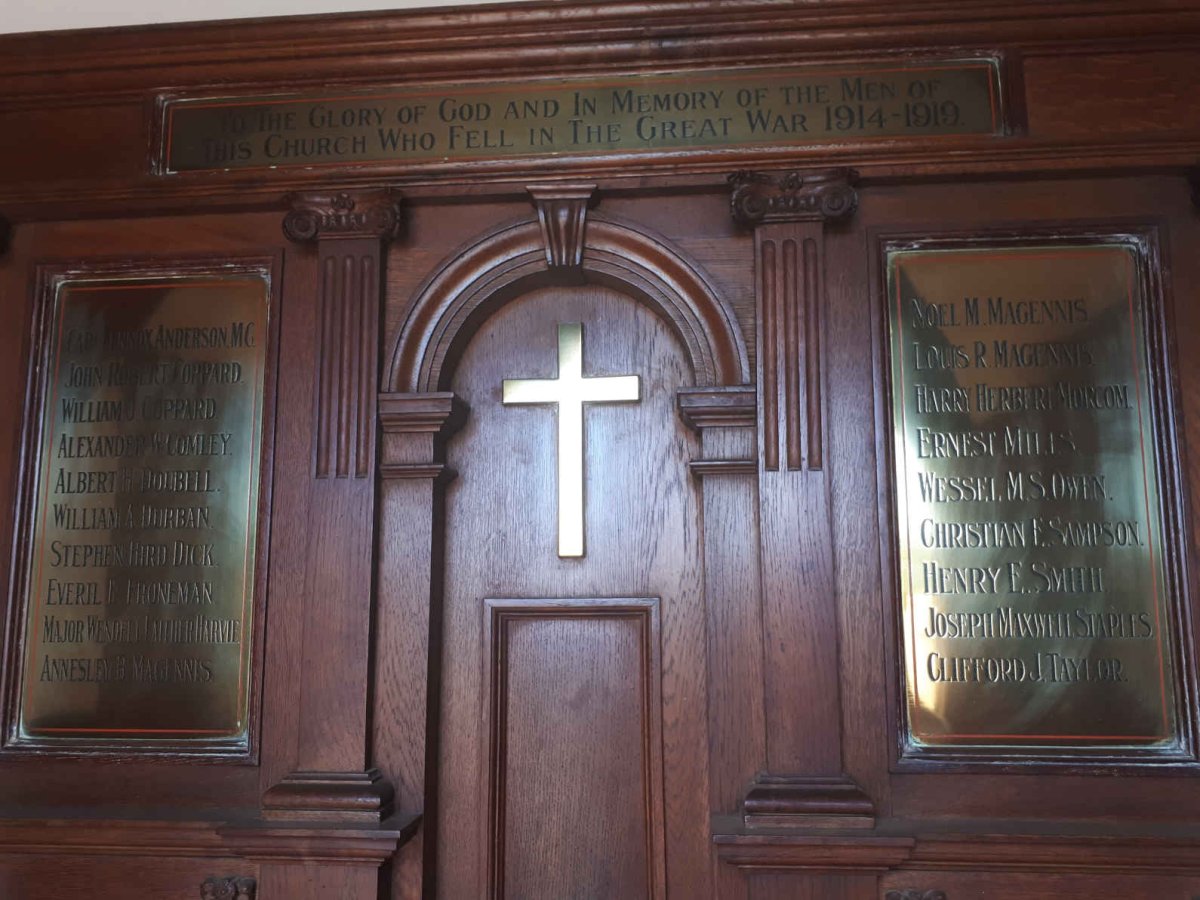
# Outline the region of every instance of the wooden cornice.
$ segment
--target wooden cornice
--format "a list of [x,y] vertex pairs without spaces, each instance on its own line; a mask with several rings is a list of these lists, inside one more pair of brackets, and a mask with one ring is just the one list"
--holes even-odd
[[693,62],[709,65],[752,59],[758,64],[809,57],[890,53],[897,50],[955,48],[1002,43],[1030,51],[1055,52],[1077,43],[1194,42],[1200,37],[1200,5],[1193,0],[1151,0],[1133,5],[1123,0],[1017,0],[999,5],[988,0],[912,0],[903,4],[841,0],[764,4],[755,0],[672,0],[654,3],[528,3],[447,10],[312,16],[0,36],[0,99],[96,96],[169,87],[219,86],[222,91],[280,80],[306,84],[407,82],[416,79],[466,80],[502,74],[534,75],[566,69],[580,73],[614,67],[643,68]]
[[[0,174],[0,212],[14,223],[81,217],[279,209],[288,193],[394,185],[414,200],[482,193],[520,195],[529,184],[588,183],[607,195],[664,184],[719,189],[729,172],[749,168],[762,172],[852,166],[870,181],[1164,171],[1177,175],[1200,159],[1200,129],[1191,74],[1200,67],[1200,0],[1018,0],[1000,5],[989,0],[799,0],[765,4],[757,0],[668,0],[661,2],[552,2],[0,36],[0,131],[23,137],[5,149],[5,172]],[[168,175],[150,174],[157,99],[163,95],[221,96],[329,89],[597,76],[739,66],[804,65],[836,61],[999,52],[1014,120],[1012,135],[881,139],[591,155],[585,153],[456,161],[429,160]],[[1131,127],[1112,129],[1102,108],[1074,111],[1072,89],[1056,87],[1063,78],[1061,56],[1079,55],[1086,78],[1120,77],[1130,85],[1111,114]],[[1139,100],[1167,78],[1180,82],[1169,117],[1181,127],[1135,128]],[[1140,54],[1144,61],[1131,80],[1126,56]]]

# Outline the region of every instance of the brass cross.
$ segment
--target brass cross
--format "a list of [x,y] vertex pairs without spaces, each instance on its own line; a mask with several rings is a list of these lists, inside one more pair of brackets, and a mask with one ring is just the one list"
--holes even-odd
[[503,381],[502,402],[506,404],[557,404],[558,442],[558,493],[559,557],[582,557],[584,553],[584,505],[583,444],[584,438],[583,403],[635,401],[640,400],[640,383],[638,375],[586,377],[582,375],[582,324],[558,324],[558,377],[554,379],[507,379]]

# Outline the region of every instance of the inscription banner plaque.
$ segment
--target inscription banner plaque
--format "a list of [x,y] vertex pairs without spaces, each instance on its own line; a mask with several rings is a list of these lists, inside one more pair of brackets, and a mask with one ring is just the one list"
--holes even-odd
[[25,580],[25,616],[19,698],[9,746],[179,748],[186,752],[234,753],[247,750],[260,466],[268,322],[269,274],[256,270],[233,274],[132,277],[61,276],[52,284],[43,333],[36,440],[36,463]]
[[161,104],[160,140],[155,157],[159,174],[219,170],[383,163],[401,164],[472,160],[781,145],[792,147],[883,138],[1002,134],[1004,129],[998,58],[913,60],[818,67],[714,70],[590,79],[399,87],[371,90],[242,97],[165,97]]
[[982,755],[1069,756],[1182,755],[1172,581],[1166,564],[1155,405],[1147,347],[1147,242],[1138,236],[1102,236],[1068,241],[885,244],[889,307],[897,526],[909,749],[953,747]]

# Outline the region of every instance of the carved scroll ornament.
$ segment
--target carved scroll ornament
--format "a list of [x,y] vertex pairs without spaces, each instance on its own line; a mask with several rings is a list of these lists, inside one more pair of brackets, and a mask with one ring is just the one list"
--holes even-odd
[[854,187],[855,173],[847,168],[814,173],[792,172],[779,176],[743,171],[736,172],[728,177],[733,190],[731,196],[731,210],[734,220],[745,227],[753,227],[765,222],[809,219],[832,223],[848,220],[857,208],[858,198]]
[[289,198],[292,207],[286,215],[282,226],[285,237],[297,244],[332,238],[378,238],[386,242],[398,236],[401,226],[399,200],[387,189],[366,191],[321,193],[307,192],[293,195]]

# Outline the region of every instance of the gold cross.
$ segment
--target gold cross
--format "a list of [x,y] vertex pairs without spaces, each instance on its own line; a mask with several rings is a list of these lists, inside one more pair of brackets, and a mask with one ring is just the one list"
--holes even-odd
[[558,324],[558,377],[554,379],[505,379],[503,383],[502,404],[557,404],[558,436],[558,493],[559,557],[580,557],[584,556],[583,403],[640,401],[640,381],[638,375],[586,377],[582,375],[582,324]]

